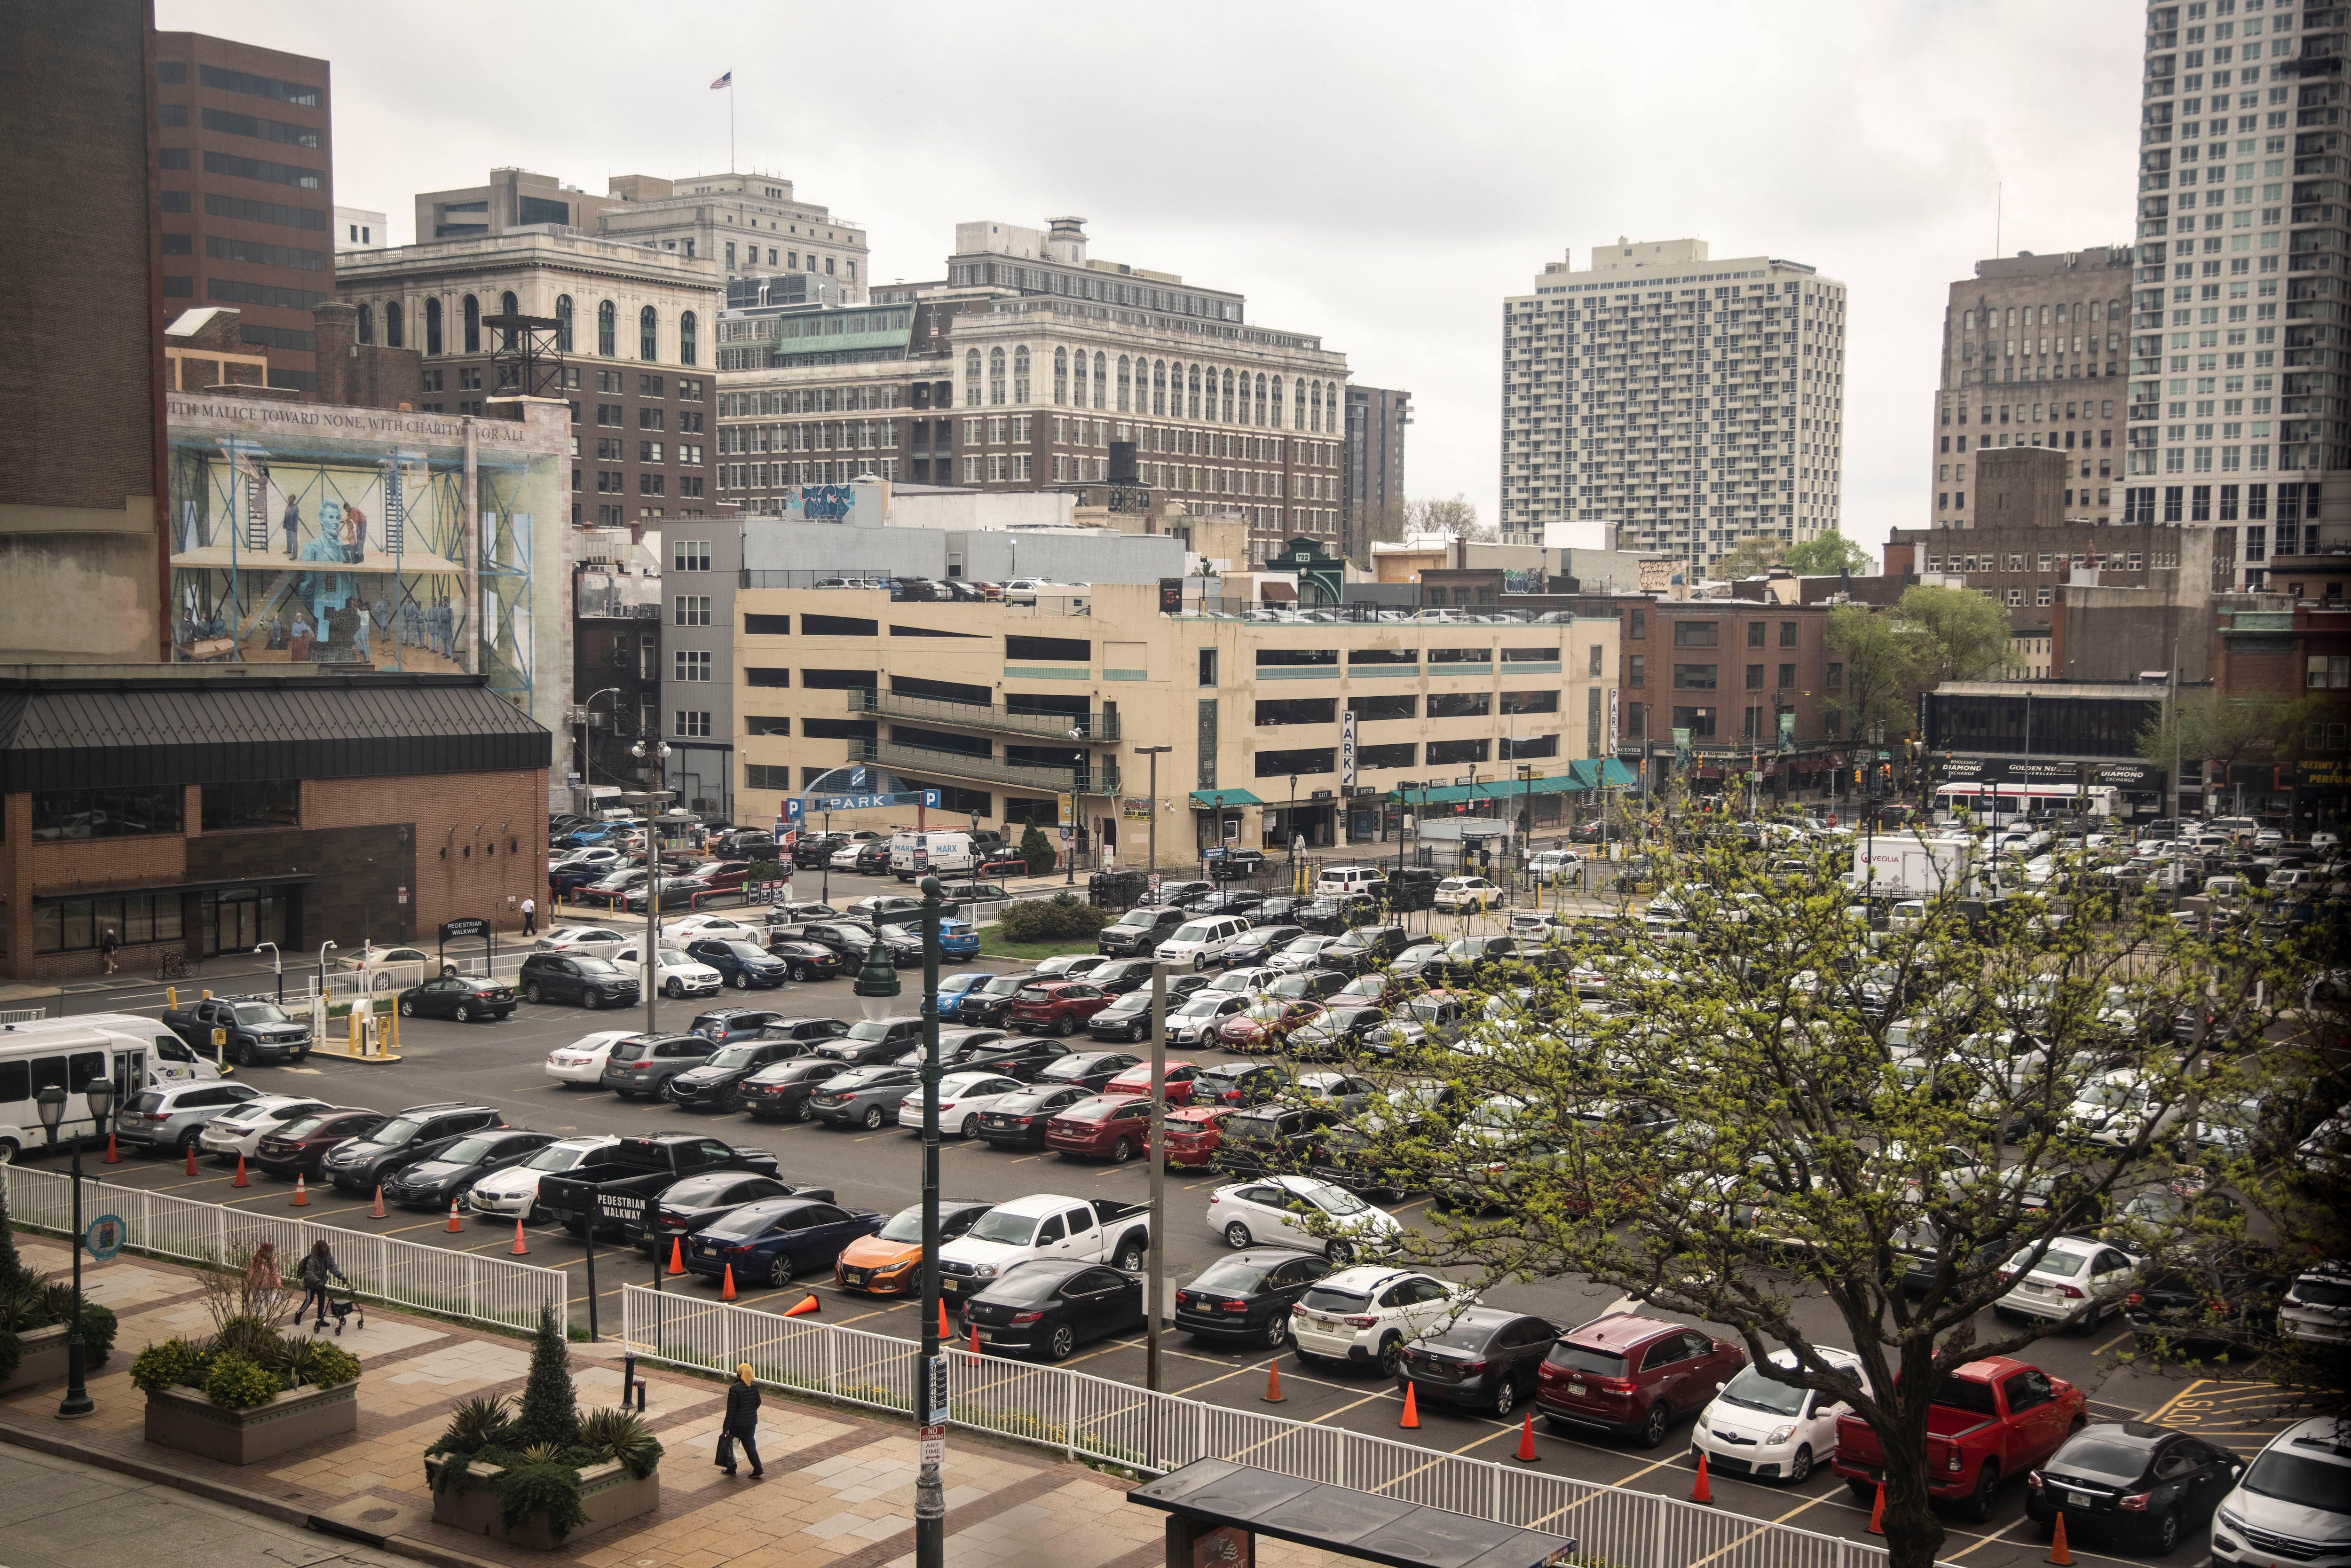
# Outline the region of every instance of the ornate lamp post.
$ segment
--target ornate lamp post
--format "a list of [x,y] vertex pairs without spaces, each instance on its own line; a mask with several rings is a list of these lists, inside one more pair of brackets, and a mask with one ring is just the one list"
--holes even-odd
[[[86,1386],[85,1350],[81,1328],[84,1307],[81,1279],[81,1258],[85,1241],[82,1203],[81,1139],[78,1137],[71,1144],[72,1226],[74,1316],[68,1333],[68,1386],[57,1413],[61,1419],[89,1416],[96,1408]],[[48,1145],[56,1143],[68,1100],[66,1089],[53,1083],[41,1089],[36,1097],[37,1111]],[[85,1092],[95,1127],[102,1129],[108,1123],[113,1103],[114,1084],[111,1077],[92,1077]]]

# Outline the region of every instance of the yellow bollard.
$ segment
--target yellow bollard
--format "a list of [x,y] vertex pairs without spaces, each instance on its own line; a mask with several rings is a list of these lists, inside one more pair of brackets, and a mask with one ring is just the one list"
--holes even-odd
[[207,1000],[212,999],[213,994],[209,988],[205,988],[201,993],[201,999]]
[[178,1007],[176,993],[176,987],[167,987],[167,1009],[176,1010]]

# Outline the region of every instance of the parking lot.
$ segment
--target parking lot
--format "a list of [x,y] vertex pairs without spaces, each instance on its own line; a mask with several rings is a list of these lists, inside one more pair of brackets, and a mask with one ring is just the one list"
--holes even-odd
[[[417,1019],[404,1022],[401,1062],[366,1065],[319,1053],[300,1066],[251,1068],[239,1075],[261,1088],[383,1111],[451,1100],[496,1106],[512,1124],[560,1134],[692,1128],[776,1154],[786,1179],[833,1187],[841,1201],[893,1214],[919,1197],[920,1139],[892,1125],[876,1132],[682,1112],[549,1082],[541,1066],[548,1051],[593,1030],[643,1023],[644,1009],[621,1014],[524,1003],[507,1021],[464,1025]],[[2027,1354],[2045,1370],[2085,1388],[2094,1416],[2107,1419],[2150,1417],[2198,1429],[2250,1455],[2276,1418],[2258,1383],[2195,1385],[2116,1365],[2129,1337],[2109,1330],[2092,1338],[2052,1337]],[[1424,1404],[1417,1431],[1399,1430],[1400,1393],[1375,1372],[1301,1364],[1280,1358],[1283,1416],[1366,1431],[1448,1452],[1506,1460],[1517,1446],[1520,1424]],[[1140,1202],[1147,1197],[1149,1175],[1140,1162],[1119,1167],[948,1139],[942,1153],[945,1196],[998,1201],[1039,1192]],[[1687,1497],[1693,1481],[1686,1421],[1655,1451],[1604,1437],[1557,1437],[1535,1424],[1539,1467],[1590,1480]],[[1825,1469],[1796,1487],[1714,1477],[1713,1497],[1724,1510],[1863,1540],[1867,1514]],[[1262,1408],[1269,1364],[1263,1352],[1230,1352],[1170,1331],[1164,1341],[1165,1390],[1238,1407]],[[305,1218],[450,1248],[502,1255],[513,1246],[514,1226],[468,1220],[453,1235],[443,1213],[394,1210],[383,1220],[370,1219],[367,1202],[318,1188]],[[234,1169],[207,1164],[191,1177],[178,1162],[128,1156],[117,1166],[87,1166],[104,1179],[239,1207],[283,1207],[292,1187],[256,1173],[251,1187],[233,1187]],[[837,1291],[827,1277],[777,1291],[741,1282],[744,1304],[781,1309],[813,1292],[824,1322],[914,1337],[918,1331],[914,1304]],[[1225,1250],[1202,1219],[1216,1178],[1196,1172],[1168,1175],[1165,1249],[1170,1279],[1180,1285]],[[2042,1532],[2023,1520],[2022,1484],[2011,1483],[1990,1526],[1949,1528],[1943,1557],[1979,1564],[2038,1562],[2047,1553]],[[1614,1291],[1573,1280],[1497,1283],[1484,1299],[1571,1327],[1615,1306]],[[609,1244],[599,1249],[596,1291],[601,1328],[612,1332],[622,1283],[652,1284],[715,1298],[713,1287],[692,1277],[660,1280],[654,1261]],[[530,1260],[570,1274],[574,1322],[585,1326],[590,1298],[584,1246],[554,1226],[528,1229]],[[1140,1331],[1082,1345],[1066,1365],[1140,1385],[1146,1364]],[[747,997],[812,1016],[862,1016],[846,978]],[[654,1009],[662,1028],[681,1028],[709,1002],[659,1000]],[[2141,1562],[2137,1553],[2076,1539],[2072,1551],[2085,1562]],[[1817,1302],[1799,1317],[1825,1343],[1841,1340],[1833,1312]],[[83,995],[76,1010],[145,1005],[135,988],[112,996]],[[866,888],[836,878],[834,904],[897,886],[885,880]],[[1427,1213],[1427,1197],[1388,1206],[1408,1223]],[[901,977],[910,1012],[919,972]],[[1226,1052],[1181,1052],[1205,1063]],[[2179,1558],[2196,1562],[2200,1535]]]

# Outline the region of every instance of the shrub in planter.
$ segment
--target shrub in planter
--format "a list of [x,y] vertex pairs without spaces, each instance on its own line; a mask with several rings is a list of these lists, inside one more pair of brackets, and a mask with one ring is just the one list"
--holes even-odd
[[568,1339],[550,1311],[543,1310],[538,1322],[528,1380],[515,1424],[514,1438],[522,1445],[549,1445],[560,1448],[577,1444],[580,1434],[575,1391],[568,1369]]
[[1046,900],[1025,901],[1008,905],[998,917],[995,930],[1000,938],[1011,942],[1082,941],[1096,935],[1110,919],[1111,913],[1065,893]]
[[[575,1406],[564,1406],[575,1424],[575,1441],[566,1444],[529,1441],[522,1431],[522,1416],[503,1396],[465,1401],[456,1407],[448,1428],[425,1452],[443,1463],[427,1469],[436,1492],[446,1496],[485,1486],[496,1496],[500,1526],[514,1539],[542,1518],[549,1535],[558,1542],[591,1521],[582,1505],[581,1469],[616,1463],[632,1480],[642,1481],[653,1475],[664,1449],[641,1418],[625,1409],[598,1410],[580,1417]],[[552,1395],[555,1380],[538,1378],[542,1365],[562,1372],[562,1393],[570,1392],[564,1364],[535,1354],[534,1379],[542,1382],[542,1394]],[[495,1472],[485,1478],[473,1472],[477,1464]]]
[[204,1391],[214,1405],[229,1409],[248,1409],[266,1403],[285,1390],[278,1375],[238,1354],[231,1353],[214,1356],[204,1373]]

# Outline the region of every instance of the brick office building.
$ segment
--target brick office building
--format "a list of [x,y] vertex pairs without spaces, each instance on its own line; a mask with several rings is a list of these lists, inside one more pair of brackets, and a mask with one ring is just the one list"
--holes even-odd
[[331,940],[341,946],[429,939],[441,921],[469,915],[518,927],[520,898],[544,895],[549,733],[475,676],[290,674],[287,664],[214,666],[7,666],[0,674],[0,976],[19,982],[63,980],[99,973],[104,930],[121,934],[125,968],[152,970],[167,947],[203,959],[276,942],[289,958]]
[[153,107],[160,141],[162,299],[155,331],[189,308],[206,305],[238,306],[242,338],[269,356],[269,384],[316,393],[317,355],[311,309],[334,297],[335,269],[329,62],[194,33],[155,34]]
[[[1618,757],[1634,764],[1649,747],[1663,764],[1673,761],[1677,729],[1688,731],[1690,780],[1700,791],[1719,789],[1729,775],[1760,766],[1767,789],[1811,789],[1825,783],[1824,774],[1848,766],[1849,727],[1837,706],[1846,693],[1843,658],[1824,641],[1830,606],[1726,599],[1677,600],[1644,596],[1618,601],[1621,712],[1614,724]],[[1782,715],[1792,717],[1785,756],[1780,753]]]

